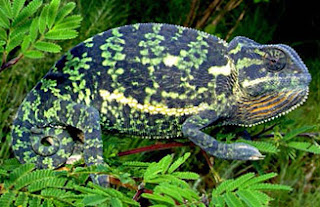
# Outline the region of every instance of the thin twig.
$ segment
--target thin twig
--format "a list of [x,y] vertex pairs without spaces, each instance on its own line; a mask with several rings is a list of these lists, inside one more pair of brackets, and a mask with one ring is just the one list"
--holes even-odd
[[20,56],[14,58],[7,62],[4,62],[1,67],[0,69],[0,73],[6,69],[13,66],[14,65],[22,58],[23,58],[23,54],[18,55]]
[[219,9],[220,6],[223,1],[224,0],[214,0],[208,7],[205,11],[203,17],[197,22],[196,27],[198,29],[202,28],[206,23],[209,18],[215,11]]
[[184,23],[182,24],[185,26],[191,26],[193,22],[196,15],[196,11],[198,10],[199,4],[199,0],[192,0],[189,13]]
[[161,150],[170,149],[170,148],[186,146],[191,145],[191,143],[189,143],[183,144],[185,143],[171,142],[173,143],[157,144],[156,144],[144,147],[134,149],[118,153],[118,156],[123,156],[133,154],[144,152],[147,152],[157,150]]
[[234,9],[238,6],[240,5],[240,3],[244,0],[231,0],[233,1],[229,1],[223,9],[219,13],[214,19],[211,24],[211,25],[215,25],[216,26],[224,16],[226,13]]

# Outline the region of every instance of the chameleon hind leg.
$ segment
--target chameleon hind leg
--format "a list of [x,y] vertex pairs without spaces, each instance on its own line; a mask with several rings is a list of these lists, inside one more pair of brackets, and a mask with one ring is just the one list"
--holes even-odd
[[[74,149],[74,137],[70,128],[75,128],[83,133],[84,137],[83,155],[85,162],[88,166],[96,164],[104,164],[103,157],[103,147],[101,137],[99,112],[95,108],[73,102],[60,100],[54,100],[37,113],[31,114],[29,110],[25,116],[23,111],[19,114],[18,117],[26,117],[24,118],[16,119],[12,133],[12,141],[13,149],[17,158],[23,163],[28,162],[36,163],[37,168],[56,168],[64,164],[72,154]],[[102,175],[100,176],[90,175],[94,182],[104,186],[108,184],[107,179],[109,177]]]
[[210,110],[206,110],[199,113],[190,117],[183,123],[182,128],[183,135],[188,138],[197,145],[199,146],[208,153],[219,158],[225,159],[238,160],[256,160],[264,158],[257,149],[251,146],[244,143],[235,143],[229,144],[221,143],[209,135],[201,131],[201,130],[217,120],[218,118],[215,111]]

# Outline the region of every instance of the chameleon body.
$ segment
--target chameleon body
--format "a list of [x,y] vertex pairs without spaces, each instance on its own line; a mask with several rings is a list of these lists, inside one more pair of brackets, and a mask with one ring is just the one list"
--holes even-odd
[[150,138],[186,137],[213,156],[225,159],[255,160],[263,157],[255,147],[242,143],[227,144],[219,142],[201,130],[209,126],[232,124],[230,125],[250,126],[270,120],[295,108],[306,99],[311,78],[306,67],[295,51],[287,45],[262,45],[244,37],[235,37],[229,44],[219,38],[197,30],[169,24],[146,23],[131,25],[115,28],[99,34],[76,46],[64,55],[32,90],[21,105],[13,124],[12,137],[12,147],[17,158],[22,162],[31,162],[36,164],[38,168],[55,168],[63,165],[73,152],[75,140],[74,129],[81,131],[84,137],[83,155],[87,165],[103,163],[102,150],[101,131],[114,132]]

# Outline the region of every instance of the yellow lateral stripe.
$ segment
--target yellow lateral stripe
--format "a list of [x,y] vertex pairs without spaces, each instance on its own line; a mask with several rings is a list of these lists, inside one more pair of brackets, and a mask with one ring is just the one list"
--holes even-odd
[[153,104],[148,103],[144,104],[140,104],[137,100],[131,97],[125,97],[124,94],[116,91],[112,93],[106,90],[101,90],[99,91],[100,95],[105,102],[102,104],[101,113],[106,113],[107,112],[106,108],[108,104],[106,102],[110,102],[115,101],[121,104],[126,105],[127,105],[132,108],[145,113],[155,114],[159,114],[171,116],[179,116],[193,114],[197,113],[200,111],[205,110],[208,106],[208,104],[204,103],[200,104],[199,106],[195,106],[187,108],[168,108],[167,106],[160,104],[155,105]]

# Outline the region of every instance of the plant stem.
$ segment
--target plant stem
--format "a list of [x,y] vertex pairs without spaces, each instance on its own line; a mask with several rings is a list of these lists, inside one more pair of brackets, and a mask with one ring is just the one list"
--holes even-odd
[[18,56],[14,58],[7,62],[3,62],[2,66],[0,68],[0,73],[6,69],[13,66],[14,65],[22,58],[23,58],[23,54],[19,54]]
[[175,142],[171,142],[173,143],[157,144],[156,144],[144,147],[134,149],[118,153],[118,156],[123,156],[127,155],[134,154],[138,153],[151,151],[158,150],[170,149],[170,148],[186,146],[190,145],[191,144],[186,144]]

